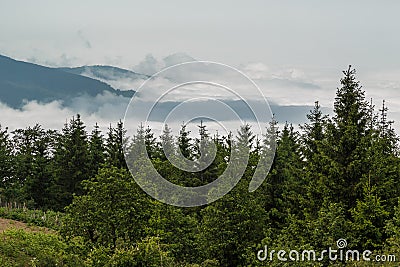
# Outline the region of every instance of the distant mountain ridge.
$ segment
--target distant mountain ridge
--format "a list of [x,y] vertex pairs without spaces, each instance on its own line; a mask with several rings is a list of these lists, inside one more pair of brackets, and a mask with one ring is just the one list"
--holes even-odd
[[71,67],[73,68],[68,67],[58,68],[60,70],[71,73],[86,76],[90,75],[101,80],[117,80],[123,78],[138,79],[142,79],[144,80],[149,78],[150,76],[143,74],[138,73],[128,70],[112,66],[100,65],[90,65],[92,66]]
[[[108,84],[99,80],[83,76],[78,73],[81,68],[51,68],[27,62],[19,61],[6,56],[0,55],[0,102],[4,103],[13,108],[21,108],[25,101],[30,101],[35,100],[42,103],[47,103],[56,100],[60,100],[65,102],[81,95],[95,96],[101,94],[105,91],[119,96],[130,97],[136,92],[132,90],[122,91],[114,88]],[[101,69],[105,68],[108,70],[113,69],[115,73],[129,73],[129,71],[109,66],[94,66],[95,73],[99,74]],[[99,67],[99,70],[95,69]]]

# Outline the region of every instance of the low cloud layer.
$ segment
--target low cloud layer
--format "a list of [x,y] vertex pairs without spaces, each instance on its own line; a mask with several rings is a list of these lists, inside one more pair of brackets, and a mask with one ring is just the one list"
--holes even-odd
[[[253,80],[258,86],[261,92],[252,87],[244,77],[236,76],[235,70],[227,71],[217,67],[210,69],[203,65],[189,67],[189,71],[183,68],[173,72],[153,78],[149,84],[144,86],[135,97],[134,102],[140,110],[146,111],[145,107],[150,107],[157,102],[152,111],[150,124],[161,131],[164,120],[168,117],[168,123],[176,133],[182,123],[189,121],[197,116],[197,120],[193,120],[190,126],[194,132],[200,118],[213,117],[216,121],[207,122],[211,131],[221,130],[225,127],[227,131],[237,128],[238,124],[228,111],[223,109],[227,106],[243,116],[244,121],[253,122],[254,118],[245,107],[240,105],[242,100],[261,110],[265,107],[262,95],[269,101],[272,111],[280,123],[287,121],[296,125],[306,121],[306,115],[312,107],[315,101],[320,101],[326,113],[331,113],[336,90],[339,85],[341,74],[339,70],[317,70],[319,69],[268,66],[258,62],[238,65],[237,69]],[[105,92],[94,97],[83,95],[65,103],[61,101],[55,101],[45,104],[34,102],[28,102],[20,109],[13,109],[0,103],[1,124],[11,129],[22,128],[38,123],[47,128],[61,129],[65,122],[77,113],[81,114],[89,130],[97,122],[105,130],[110,123],[115,124],[119,119],[123,119],[127,107],[131,99]],[[378,110],[384,98],[389,106],[389,118],[396,121],[395,126],[399,125],[400,117],[400,101],[395,97],[400,87],[398,72],[388,73],[373,73],[363,72],[356,76],[365,87],[367,100],[372,97]],[[132,69],[134,72],[151,75],[166,67],[179,63],[194,61],[191,57],[184,54],[175,54],[160,60],[149,55]],[[107,82],[115,88],[122,89],[138,89],[145,81],[145,77],[132,77],[109,78]],[[142,122],[141,118],[146,114],[128,114],[128,127],[134,128]],[[210,80],[222,86],[201,83],[182,86],[177,86],[187,80],[199,80]],[[266,126],[267,120],[260,120],[262,127]],[[90,76],[90,72],[84,75]]]

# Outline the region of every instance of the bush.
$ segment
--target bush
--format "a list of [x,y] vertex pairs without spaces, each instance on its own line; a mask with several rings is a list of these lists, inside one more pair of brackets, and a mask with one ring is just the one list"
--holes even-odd
[[3,207],[0,207],[0,217],[8,219],[16,220],[37,226],[44,227],[56,230],[60,228],[61,224],[64,214],[59,212],[49,211],[33,210],[23,209],[19,209],[15,208],[11,209]]
[[[22,230],[7,230],[0,234],[0,238],[3,242],[0,242],[0,262],[1,266],[84,266],[83,255],[82,245],[79,239],[72,240],[67,244],[56,234],[49,234],[37,232],[26,232]],[[74,247],[78,247],[80,249],[74,249]]]

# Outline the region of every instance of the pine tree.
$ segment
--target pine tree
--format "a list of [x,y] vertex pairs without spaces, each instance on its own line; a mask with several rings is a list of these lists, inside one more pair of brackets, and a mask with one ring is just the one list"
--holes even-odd
[[139,128],[138,128],[136,133],[133,138],[133,140],[129,147],[127,149],[126,162],[130,172],[134,175],[142,170],[142,167],[146,164],[147,154],[145,140],[145,130],[143,124],[140,124]]
[[389,121],[387,117],[388,117],[388,108],[385,104],[385,100],[383,100],[382,107],[379,111],[380,111],[380,115],[378,123],[378,129],[380,140],[382,143],[383,147],[381,147],[382,151],[385,155],[395,154],[395,156],[398,152],[398,145],[399,138],[396,134],[394,129],[392,127],[392,123],[393,125],[394,121]]
[[308,115],[307,113],[307,118],[310,123],[307,123],[300,127],[303,132],[302,138],[303,152],[304,156],[307,161],[311,161],[314,155],[319,154],[319,149],[318,147],[320,142],[325,138],[324,129],[324,125],[326,121],[327,117],[322,114],[321,107],[318,101],[316,101],[313,111],[312,109]]
[[91,133],[89,143],[89,157],[90,163],[89,165],[90,177],[94,177],[97,173],[98,171],[105,162],[105,149],[104,138],[101,132],[97,123],[96,123]]
[[287,223],[286,219],[290,213],[301,217],[299,206],[302,202],[303,194],[302,188],[304,187],[303,163],[301,159],[298,133],[294,130],[293,126],[286,123],[277,140],[277,147],[274,160],[268,178],[268,182],[266,190],[266,195],[265,206],[269,214],[269,218],[272,220],[271,225],[276,228],[282,228]]
[[362,197],[361,178],[368,173],[368,164],[366,156],[366,152],[369,145],[369,134],[368,125],[370,118],[369,106],[365,99],[365,94],[355,77],[355,70],[349,66],[348,70],[343,72],[344,76],[341,80],[341,87],[337,90],[337,94],[334,105],[334,114],[333,121],[328,122],[327,131],[327,141],[324,145],[324,152],[328,158],[328,160],[325,165],[330,170],[327,170],[328,175],[324,183],[326,187],[326,197],[328,197],[333,201],[341,201],[349,208],[356,206],[356,199]]
[[174,140],[170,129],[167,124],[164,127],[163,132],[160,138],[161,140],[161,142],[158,147],[162,150],[158,153],[160,156],[162,161],[163,161],[167,160],[167,156],[171,156],[175,153]]
[[392,254],[398,255],[400,251],[400,198],[398,198],[398,202],[394,207],[394,212],[390,219],[386,221],[386,224],[384,229],[387,236],[388,237],[386,241],[386,248],[385,252],[388,252]]
[[207,184],[217,178],[218,168],[217,170],[218,163],[211,157],[217,154],[217,148],[212,140],[209,135],[205,123],[204,125],[202,120],[198,126],[199,130],[199,138],[195,138],[195,147],[194,152],[196,159],[196,164],[199,169],[202,169],[197,174],[199,181],[199,185],[197,186]]
[[192,146],[191,142],[192,140],[189,135],[190,133],[190,131],[186,130],[186,125],[184,124],[182,124],[179,133],[178,142],[178,146],[183,156],[187,159],[192,159],[193,154],[192,151]]
[[322,145],[326,142],[326,129],[328,121],[328,116],[323,114],[318,101],[316,101],[314,107],[307,116],[308,122],[301,126],[303,133],[300,140],[301,146],[301,153],[306,163],[304,167],[305,187],[305,197],[302,204],[305,210],[303,211],[310,221],[317,218],[319,209],[322,207],[325,195],[327,192],[324,182],[329,174],[326,167],[328,160]]
[[158,156],[157,154],[156,137],[155,139],[154,134],[149,126],[147,126],[147,128],[145,130],[145,140],[146,150],[148,155],[150,159],[153,159],[157,157]]
[[106,141],[106,163],[111,166],[114,166],[118,168],[127,168],[125,159],[124,150],[129,139],[126,136],[126,131],[123,127],[123,122],[119,121],[116,128],[109,127],[108,135]]
[[260,242],[261,242],[263,229],[266,222],[267,215],[262,205],[259,201],[261,199],[257,193],[249,193],[248,188],[254,165],[251,165],[251,161],[247,161],[251,147],[253,147],[255,136],[252,132],[250,126],[247,124],[241,127],[238,131],[236,139],[232,144],[232,149],[236,150],[235,157],[231,159],[230,164],[233,162],[234,166],[241,168],[243,164],[246,169],[241,179],[231,191],[219,200],[209,205],[201,211],[202,221],[199,236],[200,247],[207,259],[217,259],[220,266],[244,266],[246,261],[245,254],[246,249]]
[[22,130],[22,129],[14,131],[13,141],[15,148],[15,158],[18,168],[16,168],[15,176],[19,181],[22,186],[21,196],[30,203],[32,207],[45,209],[49,208],[49,204],[51,197],[50,187],[53,181],[52,172],[50,165],[53,158],[54,150],[54,140],[57,132],[50,130],[46,131],[39,125]]
[[88,139],[84,124],[78,114],[76,118],[72,118],[69,123],[65,125],[57,142],[55,154],[55,187],[53,191],[54,193],[55,209],[60,210],[71,203],[72,201],[73,194],[81,195],[83,193],[83,189],[81,183],[83,180],[87,180],[90,176],[89,164],[90,162],[88,147]]
[[245,125],[240,127],[237,134],[237,144],[242,147],[247,147],[249,150],[249,152],[252,148],[254,144],[255,137],[256,137],[251,130],[251,126],[249,124],[245,124]]
[[181,176],[182,171],[174,166],[171,162],[175,160],[176,156],[176,150],[174,138],[172,135],[171,129],[165,123],[162,135],[160,137],[160,141],[158,144],[154,144],[153,150],[156,150],[157,158],[153,160],[153,164],[157,170],[160,175],[172,183],[177,184],[184,185],[183,180]]
[[376,195],[376,187],[371,185],[369,180],[364,186],[364,196],[362,200],[357,200],[356,207],[351,210],[353,219],[351,226],[352,243],[357,244],[358,248],[365,250],[381,249],[383,244],[386,239],[386,235],[384,229],[385,223],[389,215],[379,196]]
[[370,142],[366,156],[369,162],[370,169],[368,173],[363,176],[364,183],[368,180],[372,185],[376,187],[376,194],[385,202],[387,209],[391,214],[394,212],[393,208],[397,203],[397,198],[400,193],[400,184],[399,180],[400,166],[400,159],[398,156],[398,137],[391,127],[391,123],[387,118],[388,109],[383,101],[382,109],[380,109],[380,116],[374,121],[374,127],[371,132]]

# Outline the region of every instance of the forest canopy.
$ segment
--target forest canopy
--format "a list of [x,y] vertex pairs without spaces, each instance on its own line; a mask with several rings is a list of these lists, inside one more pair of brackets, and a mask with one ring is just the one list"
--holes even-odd
[[[89,134],[79,114],[68,121],[61,131],[43,129],[39,124],[10,132],[5,125],[0,125],[0,205],[10,209],[19,205],[25,209],[60,213],[60,223],[53,227],[57,233],[46,241],[52,249],[49,258],[40,258],[44,266],[47,260],[62,266],[284,266],[277,260],[260,262],[256,253],[265,246],[277,249],[311,249],[318,251],[335,246],[338,239],[346,239],[350,249],[370,250],[375,253],[400,255],[400,172],[399,139],[388,117],[388,108],[384,102],[375,107],[375,103],[365,98],[365,93],[356,77],[356,71],[350,67],[344,71],[333,104],[333,116],[324,115],[318,102],[307,115],[307,122],[297,130],[287,121],[280,130],[275,119],[267,127],[266,136],[256,136],[249,125],[244,125],[234,133],[224,136],[209,133],[206,125],[200,124],[198,135],[193,136],[183,124],[178,136],[173,136],[167,125],[161,136],[155,136],[151,128],[140,126],[134,136],[127,136],[121,121],[103,133],[96,124]],[[174,184],[190,187],[205,185],[215,180],[227,169],[232,149],[238,144],[247,146],[250,156],[242,178],[228,194],[211,204],[199,207],[183,208],[163,204],[147,195],[137,184],[125,159],[124,149],[135,154],[135,144],[141,140],[145,141],[147,153],[158,173]],[[166,156],[165,146],[172,155],[180,151],[188,160],[200,159],[203,140],[214,143],[217,149],[215,157],[206,169],[196,172],[186,172],[172,165]],[[249,192],[249,185],[259,160],[266,148],[270,149],[276,140],[275,155],[267,178],[255,192]],[[343,264],[326,260],[319,262],[287,262],[291,266],[321,266]],[[5,242],[0,248],[0,263],[13,265]],[[145,179],[148,171],[140,162],[134,162],[135,174]],[[46,237],[41,235],[25,237],[33,245]],[[22,238],[20,234],[12,232],[9,238]]]

